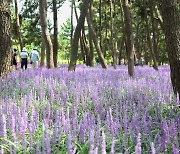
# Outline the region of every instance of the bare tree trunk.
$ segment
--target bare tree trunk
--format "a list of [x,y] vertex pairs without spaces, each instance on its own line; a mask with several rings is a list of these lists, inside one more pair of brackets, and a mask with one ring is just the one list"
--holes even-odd
[[139,41],[140,35],[139,31],[140,27],[140,22],[138,18],[137,17],[137,21],[135,22],[137,22],[136,29],[135,44],[135,54],[137,57],[137,59],[140,59],[141,58],[140,49],[140,39]]
[[75,1],[73,1],[74,8],[75,14],[76,19],[78,23],[78,14],[77,13]]
[[[105,27],[105,39],[104,37],[105,41],[104,40],[105,44],[103,50],[103,55],[105,59],[106,57],[109,44],[107,36],[108,34],[108,22],[106,22]],[[105,13],[104,20],[107,21],[107,17],[106,8],[107,8],[105,4]],[[91,10],[92,10],[92,9],[91,8]]]
[[[90,60],[90,66],[93,67],[94,65],[94,60],[93,62],[94,58],[94,55],[93,42],[92,34],[90,33],[89,34],[89,46],[90,52],[89,56]],[[89,12],[90,14],[91,22],[93,17],[91,16],[93,16],[92,11],[92,3],[90,3],[90,8],[91,12]],[[89,33],[90,31],[89,26],[88,27]]]
[[70,42],[71,40],[70,44],[71,42],[71,47],[72,47],[73,33],[74,30],[73,25],[73,12],[74,4],[74,0],[72,0],[71,3],[71,38]]
[[[87,43],[85,34],[84,30],[84,26],[82,29],[82,33],[80,37],[81,52],[82,53],[83,63],[86,63],[87,66],[90,66],[90,62],[89,51]],[[75,5],[75,1],[73,1],[74,8],[75,10],[75,14],[77,22],[78,22],[78,18],[77,11]]]
[[54,25],[54,33],[53,48],[53,55],[54,67],[57,67],[58,55],[58,29],[57,14],[57,4],[56,0],[53,0],[53,11]]
[[119,62],[119,66],[121,64],[121,60],[123,57],[123,56],[122,52],[125,41],[125,35],[124,32],[121,38],[119,49],[119,57],[118,55]]
[[117,43],[118,45],[117,41],[118,43],[117,39],[118,41],[117,34],[117,30],[118,32],[117,25],[117,19],[116,21],[118,13],[117,15],[116,13],[116,3],[114,0],[114,9],[113,13],[114,11],[113,20],[113,24],[114,22],[113,27],[114,33],[113,31],[113,36],[114,40],[113,38],[114,48],[113,52],[114,54],[114,58],[113,62],[114,60],[113,65],[115,69],[117,68],[118,60],[118,54]]
[[[149,58],[148,52],[148,48],[147,43],[148,45],[147,40],[147,39],[142,39],[143,50],[145,53],[144,57],[145,63],[147,66],[149,61],[148,56]],[[146,33],[144,37],[145,38],[146,37]]]
[[[81,34],[80,37],[80,42],[81,52],[81,56],[83,60],[83,63],[86,63],[85,48],[84,43],[83,34]],[[78,14],[77,13],[75,1],[72,1],[74,7],[75,15],[77,23],[78,23]],[[72,47],[72,44],[71,45]]]
[[158,66],[156,58],[152,44],[151,39],[151,37],[149,25],[147,13],[145,0],[143,0],[144,2],[144,9],[145,17],[146,25],[147,39],[149,47],[153,62],[153,68],[156,70],[158,70]]
[[84,27],[82,30],[82,36],[84,49],[85,53],[86,61],[86,65],[89,66],[90,66],[90,60],[89,49],[87,43],[85,32]]
[[101,12],[102,4],[102,0],[99,0],[99,42],[101,50],[102,48],[102,33],[101,35],[102,27],[102,10]]
[[178,8],[179,4],[180,3],[176,0],[160,0],[162,16],[163,20],[163,24],[165,35],[166,45],[169,59],[171,72],[171,79],[174,92],[176,95],[179,94],[179,99],[180,97],[180,16]]
[[19,19],[18,8],[17,0],[14,0],[15,6],[15,12],[16,20],[17,32],[20,46],[22,52],[23,44],[23,40],[22,36],[20,23]]
[[90,66],[93,67],[94,65],[94,61],[93,63],[94,58],[94,54],[93,45],[92,35],[93,34],[89,33],[89,40],[90,52],[90,56],[89,54],[90,58]]
[[155,7],[155,0],[150,1],[152,2],[152,5],[150,5],[150,11],[152,26],[153,40],[153,50],[156,58],[156,62],[158,63],[159,55],[158,49],[157,36],[157,25],[154,17]]
[[8,74],[11,60],[11,35],[10,22],[11,18],[10,13],[10,5],[9,1],[5,0],[0,0],[0,37],[1,35],[0,40],[0,77],[4,77]]
[[83,64],[87,63],[86,62],[85,52],[84,48],[83,37],[81,35],[80,40],[81,52],[81,56],[83,60]]
[[116,57],[116,52],[114,48],[115,48],[115,44],[114,31],[114,25],[113,27],[114,23],[114,18],[113,15],[114,11],[113,7],[114,9],[113,5],[113,1],[111,0],[110,1],[110,29],[111,35],[110,39],[111,43],[111,49],[110,47],[111,51],[111,56],[112,54],[113,61],[112,61],[114,69],[116,69],[116,59],[115,61]]
[[40,16],[41,24],[43,39],[45,40],[46,50],[47,68],[54,68],[53,55],[53,47],[49,32],[47,26],[47,1],[45,0],[40,0],[39,2],[39,6]]
[[158,7],[159,6],[155,5],[155,12],[157,16],[157,18],[155,18],[159,23],[163,31],[164,28],[163,27],[163,20]]
[[41,56],[40,67],[43,67],[44,66],[45,54],[46,49],[45,45],[45,41],[43,37],[42,38],[41,51]]
[[81,33],[81,29],[82,29],[84,25],[85,17],[87,13],[88,7],[89,9],[89,4],[91,0],[83,0],[83,2],[80,16],[74,33],[74,38],[72,44],[71,52],[71,56],[70,63],[68,69],[70,71],[75,70],[77,58],[78,50],[78,46],[79,40]]
[[122,53],[123,47],[124,47],[126,43],[126,39],[125,34],[126,36],[125,32],[125,28],[123,27],[125,27],[124,20],[124,16],[123,12],[122,1],[121,0],[119,1],[120,3],[119,7],[120,6],[121,17],[122,23],[122,34],[123,32],[121,39],[119,50],[119,64],[121,64],[121,59],[125,59],[125,57],[123,57],[123,51]]
[[[83,62],[85,65],[87,62],[87,58],[86,51],[85,40],[83,39],[85,39],[83,35],[83,33],[82,31],[80,38],[81,51],[82,55],[84,61]],[[82,27],[82,29],[83,29],[83,28]]]
[[[87,60],[88,62],[87,58],[87,54],[86,56],[88,49],[85,39],[85,36],[84,27],[81,29],[83,29],[80,37],[81,53],[83,61],[84,64],[85,62],[87,66]],[[78,16],[77,11],[75,5],[75,1],[73,1],[74,11],[75,9],[75,14],[77,22],[78,22]]]
[[91,20],[90,15],[91,14],[87,13],[87,20],[89,28],[90,31],[88,32],[92,34],[92,38],[93,38],[94,45],[97,51],[99,59],[100,59],[100,64],[101,62],[102,68],[103,68],[107,69],[108,67],[103,55],[103,54],[100,47],[98,43],[97,37],[93,28],[93,26]]
[[131,77],[135,76],[134,75],[134,57],[133,44],[132,29],[131,14],[130,16],[129,4],[128,0],[122,0],[123,4],[122,2],[123,6],[124,14],[124,18],[125,28],[124,26],[125,31],[126,45],[127,51],[128,67],[128,72]]

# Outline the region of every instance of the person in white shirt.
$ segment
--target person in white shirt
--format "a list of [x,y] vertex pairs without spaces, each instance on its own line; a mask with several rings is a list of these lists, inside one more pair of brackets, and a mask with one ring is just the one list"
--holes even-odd
[[28,59],[27,61],[28,57],[27,49],[24,47],[22,50],[22,51],[20,55],[21,59],[21,69],[24,69],[24,67],[26,71],[27,67]]
[[39,55],[38,50],[37,52],[37,47],[34,47],[30,54],[31,62],[33,68],[37,68],[38,67]]

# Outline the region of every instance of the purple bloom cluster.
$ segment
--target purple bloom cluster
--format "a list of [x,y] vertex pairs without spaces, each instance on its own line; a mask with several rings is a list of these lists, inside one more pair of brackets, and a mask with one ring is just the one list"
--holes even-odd
[[80,65],[75,72],[68,72],[66,66],[50,70],[43,68],[12,72],[7,79],[0,79],[0,152],[5,153],[66,153],[70,154],[79,152],[84,153],[104,153],[102,154],[111,153],[154,153],[179,153],[180,145],[180,118],[179,99],[175,97],[171,86],[169,66],[161,66],[158,72],[147,66],[141,67],[136,67],[134,78],[129,78],[126,66],[119,66],[117,71],[110,67],[107,71],[97,67],[93,68],[85,67]]

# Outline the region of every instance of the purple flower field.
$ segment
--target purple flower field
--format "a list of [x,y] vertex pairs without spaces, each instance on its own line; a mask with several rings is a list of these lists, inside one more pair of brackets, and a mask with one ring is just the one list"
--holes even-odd
[[180,105],[179,100],[175,97],[171,86],[169,66],[160,66],[158,72],[147,66],[135,68],[135,77],[132,79],[129,78],[126,66],[118,66],[117,71],[110,67],[108,70],[103,70],[98,66],[91,68],[80,65],[77,67],[76,72],[68,72],[66,65],[61,65],[58,69],[50,70],[43,68],[12,72],[7,79],[0,79],[0,154],[6,153],[19,154],[23,153],[70,154],[76,153],[81,154],[107,154],[105,153],[118,154],[122,153],[149,154],[161,153],[170,154],[178,154],[180,149]]

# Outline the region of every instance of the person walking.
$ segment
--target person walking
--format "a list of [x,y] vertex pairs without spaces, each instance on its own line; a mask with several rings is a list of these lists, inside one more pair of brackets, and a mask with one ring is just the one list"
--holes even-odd
[[34,47],[30,54],[31,62],[33,68],[37,68],[38,67],[39,55],[38,50],[37,52],[37,47]]
[[24,69],[25,67],[25,71],[27,69],[28,57],[27,49],[24,47],[22,50],[21,55],[20,53],[21,61],[21,69]]
[[144,59],[141,57],[139,61],[139,65],[143,67],[144,65]]
[[15,66],[15,70],[18,70],[17,65],[17,49],[14,48],[12,51],[12,59],[11,63],[12,69],[14,69],[13,66]]

